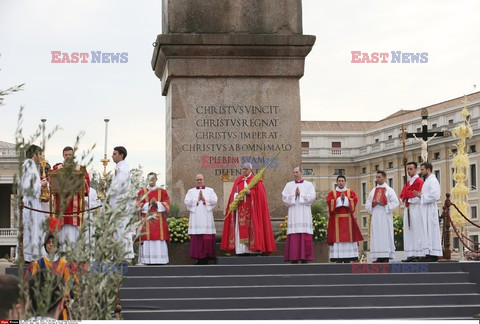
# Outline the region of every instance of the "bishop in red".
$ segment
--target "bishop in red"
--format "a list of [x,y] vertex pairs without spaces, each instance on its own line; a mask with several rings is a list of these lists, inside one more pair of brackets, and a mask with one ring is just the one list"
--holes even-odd
[[248,186],[254,177],[251,164],[245,163],[242,167],[242,175],[235,180],[229,198],[225,214],[224,226],[221,243],[221,249],[233,254],[245,254],[259,252],[267,255],[277,250],[276,247],[272,228],[265,189],[261,179],[251,190],[247,190],[245,197],[238,205],[237,209],[230,213],[228,211],[230,206],[241,191]]

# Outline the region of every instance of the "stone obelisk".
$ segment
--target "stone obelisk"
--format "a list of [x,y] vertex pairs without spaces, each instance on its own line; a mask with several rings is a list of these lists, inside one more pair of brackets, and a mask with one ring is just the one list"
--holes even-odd
[[250,162],[256,170],[268,163],[278,150],[283,150],[264,178],[272,220],[281,219],[287,214],[281,198],[281,192],[287,182],[292,180],[293,168],[301,164],[301,129],[299,79],[304,75],[304,62],[315,41],[315,37],[302,34],[301,0],[163,0],[163,19],[162,34],[157,36],[151,65],[161,82],[161,90],[166,99],[166,185],[172,200],[182,206],[186,191],[194,185],[195,174],[204,173],[207,186],[213,187],[220,199],[214,212],[216,220],[223,221],[224,207],[234,179],[239,176],[242,162]]

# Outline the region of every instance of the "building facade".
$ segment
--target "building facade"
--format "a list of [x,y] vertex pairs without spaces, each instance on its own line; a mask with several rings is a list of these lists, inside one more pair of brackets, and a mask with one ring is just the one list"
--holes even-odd
[[[409,133],[422,131],[421,108],[414,110],[402,110],[379,121],[302,121],[302,164],[306,179],[313,182],[317,190],[330,190],[334,188],[337,175],[342,174],[347,177],[347,186],[355,191],[359,197],[356,218],[365,238],[363,249],[368,251],[368,215],[365,209],[365,202],[371,189],[375,186],[376,170],[384,170],[387,174],[387,182],[399,195],[403,186],[404,173],[403,162],[403,149],[401,135],[402,124]],[[479,225],[479,205],[478,176],[480,141],[480,92],[469,94],[467,108],[470,114],[470,124],[473,130],[473,137],[467,140],[466,150],[471,161],[467,176],[469,189],[470,218]],[[428,144],[428,161],[432,163],[435,174],[440,181],[442,197],[438,204],[440,211],[446,194],[450,192],[454,185],[453,176],[453,156],[458,139],[451,137],[435,137]],[[462,121],[461,112],[465,105],[462,97],[425,107],[428,112],[428,131],[452,130]],[[421,143],[414,139],[406,139],[406,152],[408,161],[421,162]],[[480,230],[472,225],[466,227],[468,237],[478,243]],[[452,236],[451,247],[459,248],[459,241]],[[478,250],[478,246],[471,246]]]
[[15,144],[0,141],[0,258],[2,258],[6,255],[11,253],[11,247],[15,246],[17,237],[17,231],[14,222],[13,186],[14,180],[14,176],[18,169],[18,159],[15,148]]

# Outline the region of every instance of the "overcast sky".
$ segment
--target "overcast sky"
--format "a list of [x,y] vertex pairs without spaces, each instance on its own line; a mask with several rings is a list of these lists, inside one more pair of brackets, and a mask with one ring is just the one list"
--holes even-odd
[[[73,143],[77,134],[84,132],[81,150],[97,142],[94,158],[98,169],[103,152],[104,118],[109,116],[109,158],[114,145],[124,145],[129,151],[128,161],[131,167],[142,165],[146,172],[153,171],[161,173],[160,180],[164,180],[165,152],[165,98],[161,96],[160,83],[151,69],[150,62],[156,35],[161,33],[161,0],[126,1],[122,0],[38,1],[0,0],[0,89],[26,82],[25,91],[6,97],[6,106],[0,107],[0,140],[13,143],[19,107],[25,105],[24,132],[33,132],[42,117],[47,119],[47,130],[58,124],[62,129],[47,145],[47,157],[52,164],[60,162],[62,148]],[[303,33],[317,36],[316,43],[305,64],[305,75],[301,80],[302,120],[378,120],[400,109],[415,109],[474,92],[474,83],[480,91],[480,0],[386,1],[331,1],[303,0]],[[51,51],[74,52],[128,52],[128,64],[51,64]],[[423,64],[363,63],[352,63],[351,51],[360,51],[369,53],[398,51],[428,54],[428,62]],[[115,166],[110,162],[109,170]]]

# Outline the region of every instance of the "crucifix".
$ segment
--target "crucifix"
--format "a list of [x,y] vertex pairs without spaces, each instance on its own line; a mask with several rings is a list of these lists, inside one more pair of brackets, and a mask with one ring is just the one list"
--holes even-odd
[[446,137],[451,136],[451,132],[447,130],[439,131],[436,132],[428,131],[428,110],[425,108],[421,110],[422,124],[422,132],[410,133],[406,132],[402,125],[402,138],[403,144],[405,144],[405,140],[409,138],[414,138],[421,143],[421,150],[422,148],[421,154],[422,162],[427,162],[428,158],[428,144],[433,138],[438,137]]
[[[422,131],[415,133],[408,133],[405,128],[403,124],[402,124],[400,137],[401,136],[403,148],[403,155],[404,177],[404,185],[406,185],[408,180],[407,169],[406,139],[409,138],[414,138],[421,143],[421,154],[422,162],[427,162],[428,158],[428,143],[434,138],[438,136],[441,137],[447,137],[451,135],[450,131],[446,130],[438,132],[428,132],[428,110],[424,108],[421,110],[422,124]],[[408,225],[410,229],[410,211],[407,207]]]

